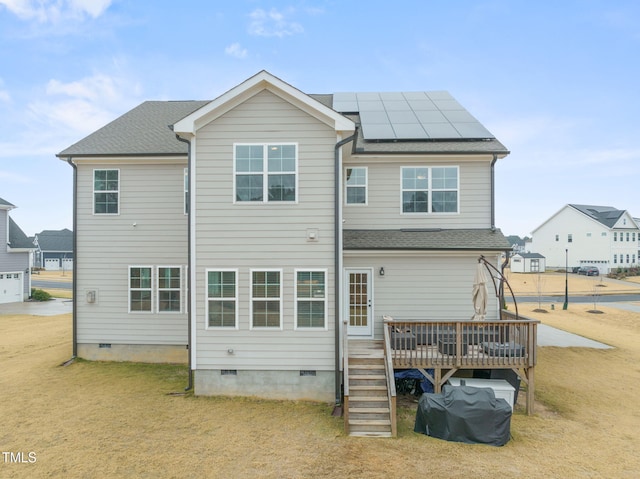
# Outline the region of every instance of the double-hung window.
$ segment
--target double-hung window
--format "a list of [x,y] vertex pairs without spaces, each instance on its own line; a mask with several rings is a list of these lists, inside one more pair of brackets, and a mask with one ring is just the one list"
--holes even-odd
[[214,328],[237,328],[238,291],[237,286],[237,270],[207,270],[207,327]]
[[93,194],[94,198],[94,214],[119,214],[119,170],[115,169],[101,169],[99,170],[94,170]]
[[282,310],[282,297],[281,278],[282,274],[280,270],[261,270],[263,271],[251,270],[251,322],[252,328],[281,328]]
[[325,270],[319,271],[302,271],[298,270],[296,273],[295,294],[296,300],[296,328],[326,328],[327,305],[326,274]]
[[354,167],[352,168],[347,168],[345,178],[346,190],[345,194],[346,204],[367,204],[367,167]]
[[264,203],[287,202],[295,202],[297,198],[297,144],[236,144],[234,148],[235,202],[260,202]]
[[181,267],[158,267],[157,272],[158,308],[158,312],[181,312]]
[[152,312],[152,267],[148,266],[131,266],[129,269],[129,312]]
[[401,167],[402,213],[459,213],[459,168],[455,167]]

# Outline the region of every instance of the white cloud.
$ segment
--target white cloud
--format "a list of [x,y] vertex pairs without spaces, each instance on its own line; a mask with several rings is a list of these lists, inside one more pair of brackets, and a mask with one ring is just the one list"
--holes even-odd
[[267,37],[277,37],[281,38],[286,36],[304,33],[304,28],[300,24],[287,18],[294,12],[291,9],[284,13],[273,8],[268,12],[259,8],[250,13],[251,22],[249,26],[249,33],[253,35]]
[[32,20],[42,23],[57,23],[63,20],[75,19],[80,20],[86,17],[96,18],[103,14],[110,5],[112,0],[0,0],[0,4],[8,10],[23,20]]
[[225,54],[234,57],[241,59],[246,58],[248,53],[247,49],[243,48],[242,47],[239,43],[234,43],[225,48]]

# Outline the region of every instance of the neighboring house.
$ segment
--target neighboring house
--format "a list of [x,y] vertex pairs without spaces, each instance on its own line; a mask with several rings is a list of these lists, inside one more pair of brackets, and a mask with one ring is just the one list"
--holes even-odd
[[6,247],[0,247],[0,303],[21,302],[29,298],[31,285],[30,268],[30,258],[33,250],[33,246],[25,234],[9,215],[9,211],[16,207],[0,197],[0,237],[5,238]]
[[526,242],[528,238],[523,239],[518,236],[514,235],[510,235],[506,237],[512,247],[512,254],[523,252],[525,252],[525,248]]
[[[383,337],[383,314],[405,319],[470,319],[474,313],[471,297],[474,276],[480,255],[500,269],[500,256],[512,247],[494,224],[494,164],[510,152],[446,92],[306,94],[263,70],[212,101],[147,101],[57,155],[75,169],[76,229],[74,351],[83,358],[152,361],[190,361],[196,394],[247,395],[276,398],[340,399],[343,333],[350,339]],[[487,319],[499,318],[499,300],[490,295]]]
[[62,230],[45,230],[35,235],[33,242],[36,248],[34,255],[34,266],[55,271],[61,270],[65,271],[73,269],[73,232],[66,228]]
[[628,211],[606,206],[599,206],[568,204],[552,216],[532,232],[532,241],[528,245],[530,250],[546,256],[547,268],[564,268],[567,264],[569,268],[583,266],[596,266],[602,274],[620,267],[629,267],[638,264],[639,256],[640,228]]
[[510,270],[514,273],[542,273],[546,272],[545,257],[538,253],[515,253],[510,260]]

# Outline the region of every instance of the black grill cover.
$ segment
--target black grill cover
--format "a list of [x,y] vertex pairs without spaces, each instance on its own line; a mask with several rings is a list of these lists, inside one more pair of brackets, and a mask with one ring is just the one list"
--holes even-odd
[[464,386],[456,386],[444,385],[442,394],[423,394],[419,402],[416,417],[414,431],[437,438],[455,442],[487,444],[497,446],[502,446],[508,442],[510,435],[510,423],[512,412],[511,408],[507,401],[501,398],[496,398],[493,390],[489,388],[480,388]]

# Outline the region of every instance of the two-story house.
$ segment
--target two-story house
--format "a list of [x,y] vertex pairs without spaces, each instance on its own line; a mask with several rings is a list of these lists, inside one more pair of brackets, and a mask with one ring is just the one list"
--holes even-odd
[[627,268],[631,266],[637,266],[640,261],[640,228],[628,211],[606,206],[567,204],[533,231],[531,242],[527,244],[527,248],[546,257],[547,268],[565,267],[566,263],[570,268],[584,266],[596,266],[601,273],[607,273],[618,268]]
[[[501,268],[500,256],[512,247],[494,223],[494,168],[497,161],[509,151],[447,92],[307,94],[263,70],[212,101],[147,101],[59,154],[75,171],[76,299],[74,306],[74,351],[88,359],[163,361],[189,361],[196,394],[251,395],[272,398],[305,398],[327,401],[340,399],[343,339],[382,338],[384,314],[406,319],[469,319],[475,312],[470,298],[479,256]],[[491,297],[486,318],[498,319],[499,301]]]
[[35,248],[33,263],[37,267],[52,271],[63,270],[61,271],[71,270],[73,266],[73,232],[66,228],[59,230],[44,230],[33,237],[33,244]]
[[16,207],[0,197],[0,237],[4,238],[6,246],[0,247],[0,303],[21,302],[29,298],[31,286],[30,265],[31,254],[34,248],[26,235],[10,216],[9,212]]

